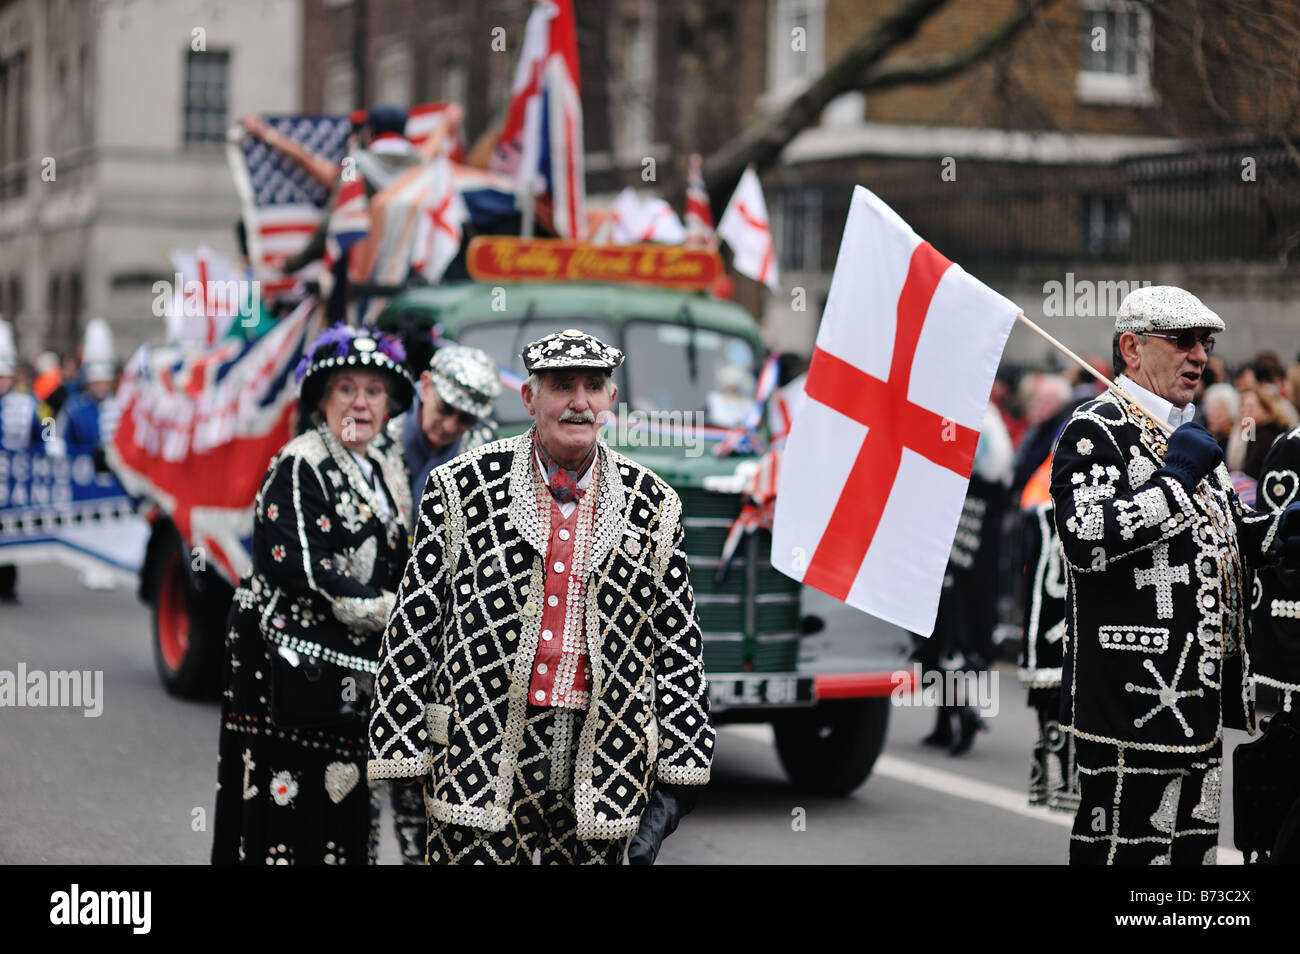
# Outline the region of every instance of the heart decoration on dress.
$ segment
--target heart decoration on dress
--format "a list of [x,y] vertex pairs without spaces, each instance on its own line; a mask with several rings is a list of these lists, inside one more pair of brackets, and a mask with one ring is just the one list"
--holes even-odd
[[326,791],[333,803],[338,804],[347,796],[358,783],[360,776],[360,770],[355,763],[332,762],[326,766],[324,776],[324,783]]

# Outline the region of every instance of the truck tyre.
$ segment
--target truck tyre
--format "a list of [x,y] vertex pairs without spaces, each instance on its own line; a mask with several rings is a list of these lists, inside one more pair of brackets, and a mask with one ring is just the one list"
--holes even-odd
[[223,673],[225,625],[230,603],[229,588],[206,575],[207,588],[200,590],[194,584],[186,566],[189,556],[177,536],[173,538],[153,563],[152,640],[155,664],[164,687],[169,694],[186,699],[213,699],[219,695]]
[[868,778],[885,741],[890,705],[888,697],[827,700],[808,708],[782,713],[773,723],[778,756],[791,784],[800,790],[819,795],[844,796],[850,794]]

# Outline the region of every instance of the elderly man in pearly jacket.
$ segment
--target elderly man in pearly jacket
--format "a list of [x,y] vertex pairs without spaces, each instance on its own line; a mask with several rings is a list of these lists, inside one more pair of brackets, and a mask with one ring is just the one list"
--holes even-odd
[[521,355],[530,376],[520,391],[535,425],[522,436],[485,445],[434,470],[423,492],[413,548],[384,637],[371,722],[369,774],[373,778],[406,778],[423,785],[430,824],[427,861],[434,864],[523,863],[617,864],[623,859],[648,865],[709,777],[714,736],[702,663],[702,640],[684,553],[680,498],[657,476],[599,441],[601,418],[618,393],[610,377],[624,355],[593,336],[569,328],[527,345]]

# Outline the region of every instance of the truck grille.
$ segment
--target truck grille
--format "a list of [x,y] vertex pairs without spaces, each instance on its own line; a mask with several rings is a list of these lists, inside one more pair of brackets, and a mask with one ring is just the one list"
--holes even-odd
[[716,672],[757,671],[790,671],[797,666],[800,626],[799,584],[770,566],[771,535],[760,529],[743,540],[721,582],[716,577],[727,532],[740,509],[740,496],[688,488],[678,490],[683,503],[686,551],[704,639],[705,669]]

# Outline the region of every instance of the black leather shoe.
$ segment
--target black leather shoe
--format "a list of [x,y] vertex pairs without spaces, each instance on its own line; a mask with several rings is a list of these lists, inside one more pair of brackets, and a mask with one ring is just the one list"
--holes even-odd
[[948,706],[942,706],[938,709],[936,725],[932,733],[922,739],[923,744],[931,746],[945,748],[953,745],[954,739],[952,725],[952,716],[954,712],[954,707]]

